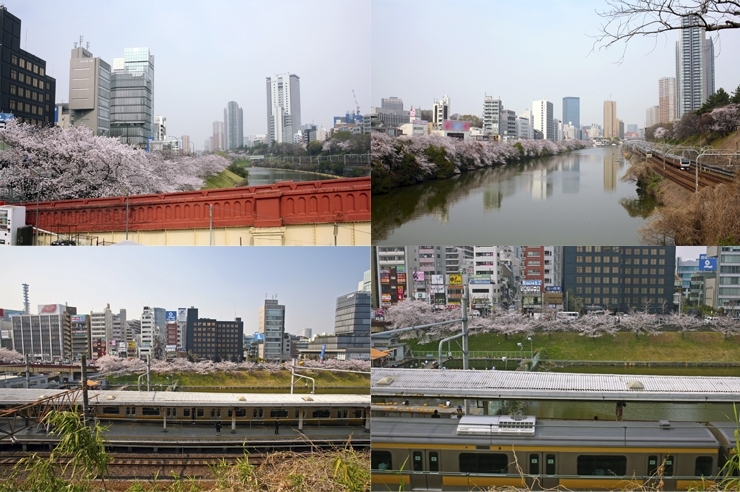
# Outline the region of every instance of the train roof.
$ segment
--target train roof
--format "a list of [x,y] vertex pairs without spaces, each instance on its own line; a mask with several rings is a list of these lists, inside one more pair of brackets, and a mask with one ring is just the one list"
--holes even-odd
[[534,436],[495,435],[475,436],[457,434],[460,421],[453,419],[421,419],[373,417],[371,431],[373,444],[405,444],[464,445],[474,449],[481,447],[488,449],[492,446],[571,446],[580,448],[589,447],[652,447],[693,448],[697,447],[719,448],[718,441],[704,424],[695,422],[669,422],[667,426],[658,422],[551,420],[537,420]]
[[445,398],[471,398],[569,400],[646,401],[734,402],[740,399],[740,377],[730,377],[635,375],[560,373],[520,371],[494,371],[419,369],[383,369],[373,369],[371,377],[372,393],[374,397],[410,397],[419,396]]
[[[370,395],[342,394],[292,394],[270,393],[215,393],[171,392],[151,391],[153,392],[88,390],[89,400],[93,405],[161,405],[171,407],[214,406],[229,407],[248,407],[281,406],[285,407],[320,406],[354,407],[359,406],[370,406]],[[0,389],[0,403],[7,405],[21,405],[64,392],[64,390],[38,389],[5,389]],[[81,392],[78,400],[81,405]]]

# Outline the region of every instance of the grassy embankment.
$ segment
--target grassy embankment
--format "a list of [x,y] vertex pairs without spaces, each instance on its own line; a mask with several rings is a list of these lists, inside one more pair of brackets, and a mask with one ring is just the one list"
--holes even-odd
[[[184,373],[174,373],[174,379],[180,387],[235,388],[289,388],[291,379],[290,372],[283,370],[272,374],[266,371],[243,371],[231,373],[219,372],[210,374]],[[302,374],[306,374],[315,379],[317,388],[356,388],[369,387],[369,376],[355,373],[336,373],[329,371],[318,371],[312,372],[302,371]],[[118,385],[123,384],[136,385],[139,375],[125,375],[121,376],[112,376],[107,378],[111,384]],[[167,374],[156,374],[152,373],[150,377],[152,385],[168,385]],[[305,385],[306,379],[296,379],[296,384]]]
[[[626,361],[695,362],[740,362],[740,336],[730,336],[725,340],[719,332],[688,332],[682,340],[680,332],[666,332],[655,335],[640,335],[637,339],[633,333],[623,332],[613,337],[608,335],[593,339],[580,336],[576,333],[554,333],[550,338],[545,334],[538,334],[533,337],[533,350],[544,350],[543,358],[553,360],[588,361]],[[520,351],[517,342],[523,343],[525,356],[529,355],[529,343],[525,337],[510,337],[506,341],[502,335],[488,333],[469,336],[469,351]],[[437,354],[439,341],[421,345],[410,342],[412,349]],[[461,350],[453,345],[452,350]]]
[[244,178],[227,169],[226,169],[221,172],[207,178],[203,189],[230,188],[237,186]]

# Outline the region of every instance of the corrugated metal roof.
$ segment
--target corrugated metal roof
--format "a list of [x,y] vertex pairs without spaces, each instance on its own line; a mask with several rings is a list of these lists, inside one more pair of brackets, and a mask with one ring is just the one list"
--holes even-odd
[[[285,406],[306,406],[310,405],[325,406],[370,406],[370,395],[332,394],[311,395],[303,394],[237,393],[159,392],[109,391],[91,390],[89,392],[89,398],[91,402],[100,404],[107,403],[112,404],[133,405],[146,404],[172,406],[196,406],[200,405],[221,406],[257,407],[274,405]],[[0,404],[20,404],[32,402],[44,396],[48,397],[62,392],[61,390],[39,389],[0,389]]]
[[[532,372],[514,371],[436,370],[419,369],[373,369],[371,378],[372,396],[410,396],[486,398],[571,399],[585,400],[620,399],[655,401],[740,401],[740,378],[728,377],[629,375]],[[644,389],[630,389],[630,385],[633,381],[641,383]]]

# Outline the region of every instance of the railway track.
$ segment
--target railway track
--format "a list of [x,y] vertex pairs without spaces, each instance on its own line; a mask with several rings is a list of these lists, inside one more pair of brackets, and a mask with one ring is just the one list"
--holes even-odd
[[[693,162],[689,170],[681,170],[670,163],[666,162],[664,167],[662,160],[655,157],[649,160],[649,164],[654,172],[666,179],[668,179],[691,192],[696,191],[696,166]],[[732,177],[714,172],[702,166],[699,176],[699,189],[703,188],[707,186],[716,186],[719,184],[727,184],[732,183],[733,179]]]
[[[225,455],[211,455],[205,456],[201,455],[185,457],[179,456],[164,457],[147,455],[131,457],[114,457],[109,463],[109,476],[114,479],[123,480],[147,479],[155,476],[166,478],[178,477],[213,478],[212,468],[222,463],[229,465],[235,464],[237,460],[244,457],[236,454],[227,454]],[[5,476],[25,455],[16,455],[7,457],[0,456],[0,476]],[[266,455],[249,455],[249,463],[258,467],[264,460]],[[69,459],[63,459],[58,462],[63,466],[68,463]],[[48,455],[38,454],[43,457]]]

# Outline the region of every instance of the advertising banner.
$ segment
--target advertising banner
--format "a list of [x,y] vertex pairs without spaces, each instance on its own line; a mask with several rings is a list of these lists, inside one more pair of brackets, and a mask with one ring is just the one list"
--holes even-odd
[[412,275],[415,282],[417,282],[424,283],[425,279],[425,272],[421,271],[414,271]]
[[442,129],[446,131],[466,132],[470,131],[470,122],[466,121],[448,120],[443,120]]
[[185,308],[178,308],[177,311],[177,321],[180,322],[186,322],[187,320],[187,309]]
[[177,311],[166,311],[166,315],[165,320],[166,318],[166,323],[176,323],[177,321]]
[[398,300],[399,302],[404,299],[405,299],[405,289],[403,285],[398,285],[397,290],[397,294]]
[[406,282],[406,274],[404,273],[398,273],[397,276],[397,280],[398,284],[405,284]]
[[40,315],[54,315],[59,314],[59,305],[55,304],[50,304],[52,305],[39,305],[38,307],[38,311]]
[[71,322],[74,323],[86,323],[87,321],[87,315],[82,314],[84,315],[73,315],[71,318]]
[[473,275],[469,277],[469,283],[472,284],[490,284],[491,282],[491,275]]
[[558,293],[562,293],[562,287],[560,286],[546,286],[545,289],[546,292]]
[[382,270],[380,273],[380,280],[381,284],[389,284],[390,282],[390,272],[387,270]]
[[450,274],[449,277],[449,285],[462,285],[462,275],[458,274]]

